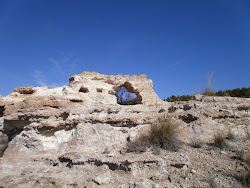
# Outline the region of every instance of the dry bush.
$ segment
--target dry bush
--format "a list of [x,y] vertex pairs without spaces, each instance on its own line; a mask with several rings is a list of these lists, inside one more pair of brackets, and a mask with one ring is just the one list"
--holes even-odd
[[244,151],[242,150],[237,150],[236,153],[235,159],[237,159],[243,162],[244,160]]
[[211,86],[212,84],[212,79],[214,72],[212,72],[212,73],[208,75],[208,79],[206,89],[201,93],[204,95],[211,96],[215,96],[215,93]]
[[190,146],[194,148],[202,148],[203,143],[199,140],[195,139],[192,139],[190,143]]
[[219,148],[223,148],[227,146],[226,145],[225,141],[226,137],[223,133],[222,131],[218,131],[214,133],[214,142],[215,146]]
[[248,128],[248,126],[247,126],[243,128],[245,129],[244,130],[246,135],[246,139],[250,140],[250,132]]
[[210,188],[217,188],[217,186],[213,177],[211,177],[207,179],[208,185],[209,183]]
[[144,152],[146,147],[157,147],[168,150],[173,151],[178,151],[180,148],[182,143],[179,138],[181,136],[181,132],[179,128],[180,124],[181,123],[174,122],[172,119],[168,118],[166,119],[160,120],[155,123],[151,126],[149,131],[145,134],[140,136],[136,141],[129,143],[128,143],[127,147],[127,151],[130,152]]
[[128,142],[127,145],[127,149],[126,151],[128,152],[141,153],[146,151],[147,145],[145,142],[143,142],[140,138],[132,142]]
[[247,187],[250,186],[250,152],[248,152],[244,154],[244,158],[245,172],[244,179],[244,183]]
[[233,140],[237,138],[236,137],[234,133],[233,134],[231,126],[229,126],[227,134],[225,137],[225,138],[229,140]]
[[204,95],[211,96],[215,96],[215,92],[210,88],[206,88],[202,93]]
[[231,130],[230,128],[229,130],[226,138],[229,140],[234,140],[235,138],[235,136]]
[[159,147],[163,149],[174,151],[178,151],[180,148],[181,142],[178,137],[180,136],[180,128],[179,130],[180,123],[175,122],[171,119],[169,118],[167,119],[159,120],[159,121],[151,126],[150,130],[147,134],[142,137],[142,141],[143,140],[151,145]]

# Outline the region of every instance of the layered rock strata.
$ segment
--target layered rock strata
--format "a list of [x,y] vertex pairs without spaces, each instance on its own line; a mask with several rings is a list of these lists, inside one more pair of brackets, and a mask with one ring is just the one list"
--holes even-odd
[[[248,137],[250,132],[250,99],[246,99],[227,97],[211,97],[196,95],[192,101],[170,103],[161,101],[153,89],[152,80],[147,79],[145,75],[122,76],[104,75],[97,73],[84,72],[80,75],[71,76],[69,86],[51,89],[44,87],[23,87],[14,89],[13,93],[5,97],[0,98],[0,148],[3,153],[0,163],[0,186],[9,187],[139,187],[174,187],[184,185],[188,187],[209,187],[211,183],[207,177],[212,176],[216,185],[240,187],[242,184],[227,174],[230,170],[239,174],[244,167],[231,158],[235,154],[233,150],[226,151],[227,155],[221,154],[219,150],[213,150],[209,144],[212,143],[215,131],[222,131],[226,133],[229,129],[240,140],[236,142],[229,142],[232,146],[245,149],[249,143]],[[127,144],[134,141],[143,133],[147,132],[150,127],[159,117],[171,117],[181,123],[182,138],[183,145],[179,152],[173,152],[150,147],[144,153],[126,153]],[[131,105],[119,105],[115,95],[120,87],[124,87],[130,92],[135,93],[141,104]],[[198,150],[189,146],[194,139],[206,145]],[[208,160],[207,168],[202,168]]]

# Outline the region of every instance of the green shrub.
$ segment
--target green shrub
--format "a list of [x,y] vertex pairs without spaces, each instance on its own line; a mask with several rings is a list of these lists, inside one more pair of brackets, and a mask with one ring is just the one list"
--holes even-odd
[[185,95],[179,96],[178,94],[177,98],[175,95],[171,95],[173,96],[166,98],[168,99],[164,99],[164,101],[172,102],[179,101],[188,101],[192,99],[192,96],[190,95]]
[[[219,90],[218,92],[213,91],[209,85],[202,93],[201,91],[201,94],[211,96],[224,96],[237,97],[246,98],[250,98],[250,87],[246,88],[244,87],[240,89],[239,88],[231,90],[227,90],[223,91]],[[177,96],[173,95],[170,97],[166,97],[168,98],[163,100],[166,101],[171,102],[180,101],[188,101],[192,99],[192,96],[190,95],[185,95]],[[244,108],[248,109],[247,107]]]
[[249,98],[250,96],[250,87],[247,88],[243,87],[244,88],[239,89],[241,88],[237,88],[232,90],[227,90],[223,91],[219,90],[220,91],[216,92],[216,96],[227,96],[236,97]]

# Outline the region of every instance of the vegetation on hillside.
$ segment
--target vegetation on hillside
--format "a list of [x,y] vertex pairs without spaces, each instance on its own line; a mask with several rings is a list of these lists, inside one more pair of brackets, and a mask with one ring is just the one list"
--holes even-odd
[[[224,96],[237,97],[246,98],[250,98],[250,87],[247,88],[245,87],[241,88],[237,88],[232,90],[227,90],[223,91],[219,90],[218,92],[210,92],[202,93],[202,94],[210,96]],[[171,95],[173,96],[166,98],[168,99],[164,99],[164,101],[172,102],[177,101],[187,101],[192,99],[192,95],[185,95],[179,96]]]

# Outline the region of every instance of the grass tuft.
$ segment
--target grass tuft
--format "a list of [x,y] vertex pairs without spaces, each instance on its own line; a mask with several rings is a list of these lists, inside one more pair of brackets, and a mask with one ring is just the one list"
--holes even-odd
[[173,151],[178,151],[180,148],[182,143],[179,139],[181,133],[179,128],[180,124],[176,122],[169,118],[161,120],[160,120],[152,125],[148,133],[145,134],[140,136],[136,141],[127,144],[127,151],[130,152],[144,152],[147,146],[148,147],[157,147],[168,150]]
[[147,146],[145,142],[141,142],[143,141],[140,139],[138,139],[133,142],[128,142],[127,145],[127,149],[126,151],[128,152],[141,153],[146,151]]
[[244,154],[244,162],[245,168],[244,183],[247,187],[248,186],[250,185],[250,152],[248,152]]
[[234,133],[232,131],[231,125],[228,129],[228,132],[226,136],[226,139],[231,140],[237,139],[236,138],[236,137]]
[[215,96],[215,93],[211,86],[212,84],[212,79],[214,72],[212,72],[212,73],[208,75],[208,79],[206,89],[201,93],[204,95],[211,96]]
[[225,135],[220,131],[219,131],[215,133],[214,134],[214,143],[216,147],[220,148],[224,148],[226,145],[225,141],[226,137],[227,136],[223,136]]
[[201,141],[194,139],[192,139],[190,143],[190,146],[194,148],[202,148],[202,144],[203,145]]

